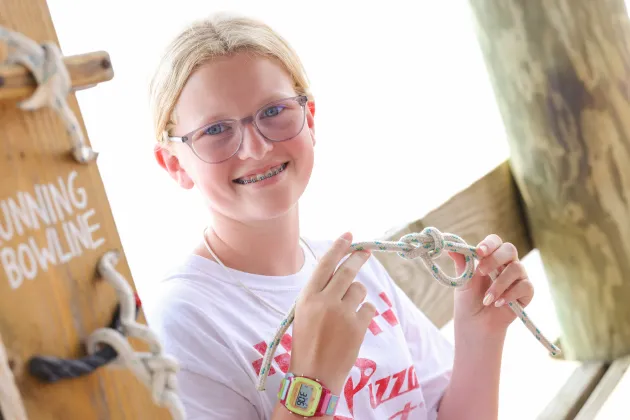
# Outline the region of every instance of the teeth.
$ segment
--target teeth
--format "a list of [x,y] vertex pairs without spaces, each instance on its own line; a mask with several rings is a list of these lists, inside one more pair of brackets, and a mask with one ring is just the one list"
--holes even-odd
[[276,168],[270,170],[263,174],[257,175],[247,178],[240,178],[236,180],[237,183],[242,184],[246,184],[258,182],[276,175],[286,169],[286,164],[282,164]]

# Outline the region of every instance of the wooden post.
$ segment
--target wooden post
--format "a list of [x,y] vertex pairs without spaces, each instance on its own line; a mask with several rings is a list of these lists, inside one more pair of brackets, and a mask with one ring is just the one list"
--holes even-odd
[[[170,419],[169,409],[156,406],[151,398],[151,392],[128,370],[103,367],[88,375],[50,384],[41,382],[29,373],[27,363],[32,356],[43,355],[72,359],[86,356],[85,340],[96,329],[108,326],[118,302],[113,287],[95,274],[99,260],[108,251],[122,248],[96,162],[78,164],[71,156],[72,143],[59,115],[49,108],[27,111],[18,108],[14,100],[0,101],[0,258],[0,336],[7,350],[8,364],[12,370],[29,418],[38,420],[67,419],[93,420],[102,419]],[[38,43],[58,41],[45,0],[2,0],[0,4],[0,25],[12,31],[19,32]],[[110,79],[111,65],[104,65],[105,54],[95,53],[66,59],[73,84],[78,88]],[[2,97],[16,99],[32,93],[34,87],[22,71],[0,66],[0,76],[5,84]],[[67,99],[82,131],[86,131],[76,99],[72,93]],[[123,258],[115,268],[133,285],[130,270]],[[132,341],[137,351],[148,351],[146,345]],[[6,46],[0,46],[0,55],[6,55]],[[138,322],[145,322],[141,314]]]
[[540,250],[562,330],[561,344],[566,358],[581,360],[610,360],[630,353],[630,164],[630,29],[624,0],[470,0],[477,35],[507,132],[511,153],[511,167],[523,198],[534,244]]

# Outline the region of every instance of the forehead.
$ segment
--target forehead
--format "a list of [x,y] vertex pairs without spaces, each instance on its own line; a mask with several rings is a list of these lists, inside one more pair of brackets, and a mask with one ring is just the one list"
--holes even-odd
[[253,112],[263,105],[273,100],[295,95],[292,78],[284,68],[277,60],[249,54],[240,53],[229,57],[222,57],[200,66],[190,77],[182,91],[176,107],[178,125],[191,129],[212,121],[223,118],[242,117]]

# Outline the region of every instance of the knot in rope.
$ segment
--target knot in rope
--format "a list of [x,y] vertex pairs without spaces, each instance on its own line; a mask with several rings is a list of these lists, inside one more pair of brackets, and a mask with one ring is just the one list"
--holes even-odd
[[[117,357],[109,366],[124,367],[132,371],[138,379],[150,389],[154,403],[168,407],[174,420],[185,420],[185,411],[178,395],[177,374],[179,366],[175,358],[165,354],[158,338],[152,330],[145,325],[135,322],[135,294],[123,276],[114,269],[119,257],[118,252],[112,251],[103,255],[98,265],[98,272],[115,288],[120,304],[120,328],[122,333],[110,328],[102,328],[95,331],[88,337],[86,344],[88,353],[92,354],[96,352],[100,344],[110,345],[117,353]],[[136,352],[129,343],[127,337],[139,338],[150,346],[149,352]]]
[[0,25],[0,41],[5,41],[8,48],[6,59],[7,64],[18,64],[27,68],[37,83],[36,89],[32,96],[17,104],[21,109],[32,111],[47,106],[56,111],[62,119],[68,134],[74,142],[73,153],[74,158],[80,163],[86,163],[95,159],[97,155],[86,143],[84,136],[77,119],[67,103],[66,99],[72,89],[70,76],[64,63],[62,53],[57,45],[52,42],[45,42],[40,45],[22,34],[17,32],[10,31]]
[[[358,250],[396,251],[399,256],[406,259],[420,258],[433,277],[442,284],[451,287],[460,287],[464,285],[474,276],[474,260],[477,256],[475,247],[470,246],[461,238],[454,234],[441,232],[433,227],[428,227],[419,233],[411,233],[403,236],[397,242],[383,241],[361,242],[352,244],[351,249]],[[457,277],[450,277],[433,261],[441,256],[444,250],[464,255],[466,264],[463,272]]]
[[[395,252],[401,257],[407,259],[420,259],[431,274],[438,282],[449,287],[459,288],[469,282],[473,277],[475,269],[475,259],[479,258],[475,247],[469,245],[460,237],[454,234],[441,232],[433,227],[427,227],[419,233],[411,233],[403,236],[397,241],[380,241],[358,242],[350,245],[351,249],[357,251],[366,250]],[[258,375],[257,389],[261,391],[265,390],[266,380],[269,374],[275,352],[284,334],[295,319],[296,302],[292,306],[278,328],[265,353],[260,371]],[[523,308],[517,301],[508,302],[508,306],[542,345],[553,355],[560,354],[560,349],[552,343],[541,332],[525,312]],[[465,268],[459,276],[454,278],[447,276],[434,261],[442,254],[444,250],[460,254],[465,257]],[[496,271],[488,274],[492,281],[496,280]]]
[[106,344],[112,347],[117,353],[117,357],[109,366],[128,368],[150,390],[152,399],[157,405],[169,407],[178,405],[178,386],[176,376],[179,370],[179,366],[177,360],[171,356],[162,354],[160,349],[149,352],[136,352],[124,336],[114,330],[102,328],[93,332],[86,342],[89,354],[96,352],[100,344]]

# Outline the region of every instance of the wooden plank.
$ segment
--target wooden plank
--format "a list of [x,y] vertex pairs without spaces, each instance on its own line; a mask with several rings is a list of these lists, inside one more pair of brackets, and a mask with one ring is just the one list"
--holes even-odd
[[[111,80],[114,75],[112,64],[108,53],[104,51],[97,51],[95,52],[65,57],[64,61],[70,77],[72,86],[74,91],[87,87],[91,87],[99,83]],[[36,82],[32,76],[24,66],[16,65],[0,64],[0,100],[21,100],[30,96],[35,90],[36,86]]]
[[[505,241],[513,242],[522,257],[532,250],[532,245],[521,209],[518,191],[512,179],[509,163],[506,161],[421,219],[401,229],[387,233],[383,239],[396,240],[408,233],[421,231],[424,227],[433,226],[443,232],[448,232],[460,235],[467,243],[476,244],[491,233],[496,233]],[[375,253],[376,257],[382,262],[392,277],[408,295],[412,300],[438,327],[442,327],[453,317],[453,290],[436,282],[426,270],[421,261],[415,260],[404,260],[394,253]],[[448,256],[444,255],[439,258],[440,265],[448,274],[455,275],[452,262]]]
[[[127,370],[102,368],[87,376],[44,385],[28,373],[27,362],[33,355],[48,355],[65,358],[77,358],[85,355],[84,342],[92,331],[108,325],[116,305],[116,297],[112,286],[95,276],[98,261],[106,251],[122,248],[110,207],[96,163],[80,165],[69,156],[71,143],[60,118],[53,110],[44,109],[33,112],[20,111],[12,101],[0,102],[0,129],[2,144],[0,148],[0,308],[0,334],[6,347],[9,360],[29,418],[40,420],[65,419],[97,420],[106,419],[170,419],[167,409],[156,407],[151,399],[150,391]],[[45,0],[2,0],[0,4],[0,25],[22,33],[39,43],[46,41],[58,42]],[[80,130],[86,131],[75,96],[70,94],[68,101],[79,122]],[[133,286],[130,271],[123,254],[116,268]],[[146,351],[148,346],[132,341],[137,350]],[[145,322],[142,315],[138,321]]]
[[575,420],[583,420],[604,419],[621,418],[612,413],[630,413],[630,373],[627,372],[630,365],[630,355],[616,360],[611,364],[606,373],[588,399],[579,413]]
[[608,364],[601,362],[589,362],[581,365],[577,368],[560,391],[537,418],[537,420],[573,420],[583,406],[585,402],[588,398],[606,372]]

